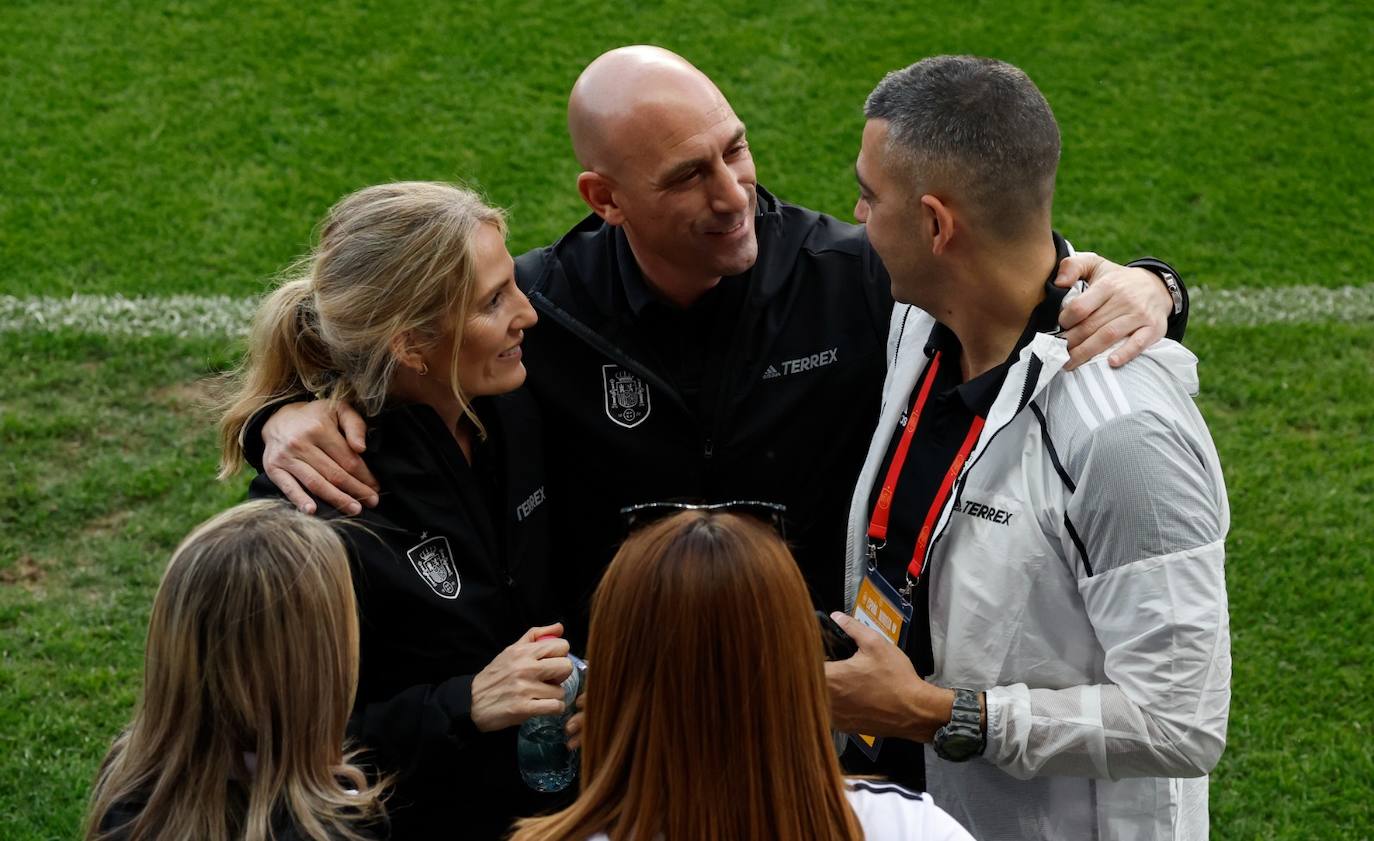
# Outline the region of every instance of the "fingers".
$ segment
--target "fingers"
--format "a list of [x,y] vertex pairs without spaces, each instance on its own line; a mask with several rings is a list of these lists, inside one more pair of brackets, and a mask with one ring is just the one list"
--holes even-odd
[[1109,365],[1114,368],[1123,366],[1138,356],[1146,349],[1162,338],[1164,331],[1154,324],[1148,324],[1134,331],[1127,340],[1109,356],[1108,361]]
[[569,643],[561,638],[547,638],[532,644],[522,644],[522,656],[527,656],[532,660],[540,661],[549,659],[563,662],[571,666],[571,662],[567,656],[570,651]]
[[569,642],[560,636],[564,628],[559,622],[553,625],[533,627],[505,650],[507,655],[527,662],[518,668],[532,668],[532,673],[538,680],[548,680],[556,678],[559,683],[571,674],[572,664],[567,656],[570,651]]
[[1111,292],[1109,284],[1101,283],[1088,287],[1079,295],[1061,308],[1059,316],[1059,324],[1066,329],[1077,327],[1099,311],[1103,304],[1109,297]]
[[565,656],[554,655],[549,657],[537,659],[531,673],[536,679],[546,683],[560,684],[571,675],[573,666],[571,661]]
[[556,623],[546,626],[539,626],[533,627],[526,632],[517,642],[534,642],[545,636],[561,637],[564,630],[562,623]]
[[565,727],[565,734],[567,738],[569,748],[574,750],[580,748],[582,741],[582,732],[584,727],[585,717],[585,713],[579,711],[569,719]]
[[1091,254],[1093,259],[1088,262],[1088,272],[1084,277],[1090,285],[1096,283],[1100,280],[1121,271],[1126,270],[1124,266],[1095,254]]
[[1054,282],[1057,286],[1064,287],[1070,286],[1078,280],[1095,274],[1100,266],[1107,261],[1098,254],[1091,252],[1080,252],[1061,261],[1058,273]]
[[521,720],[540,715],[561,715],[565,709],[562,700],[535,699],[527,702],[522,706],[521,712],[525,714]]
[[1076,345],[1070,340],[1070,361],[1065,366],[1065,370],[1072,370],[1102,353],[1139,329],[1148,328],[1149,324],[1143,325],[1137,316],[1123,315],[1109,321],[1093,332]]
[[518,725],[535,716],[556,716],[562,714],[563,706],[561,700],[539,699],[528,698],[516,701],[510,701],[495,709],[478,713],[474,716],[473,720],[479,731],[488,732]]
[[565,712],[564,691],[561,682],[550,682],[540,678],[540,671],[546,668],[545,662],[511,655],[522,643],[517,643],[498,656],[472,680],[472,717],[479,730],[486,732],[519,724],[534,715],[561,715]]
[[375,507],[378,500],[377,492],[380,486],[362,459],[355,454],[343,437],[336,435],[321,443],[323,447],[307,451],[303,456],[320,473],[340,491],[370,507]]
[[831,618],[852,638],[861,651],[881,643],[888,643],[887,639],[880,634],[847,614],[838,611],[831,614]]
[[365,420],[351,405],[341,404],[338,410],[338,418],[339,426],[352,450],[357,453],[363,453],[366,449],[366,436],[367,428]]
[[338,489],[333,483],[323,476],[309,463],[303,460],[295,459],[286,463],[284,469],[318,499],[347,515],[352,516],[361,512],[361,505],[352,497]]
[[287,405],[277,411],[264,427],[264,468],[283,471],[319,499],[349,515],[360,513],[359,499],[376,505],[376,480],[339,430],[339,419],[326,401]]
[[564,711],[564,691],[560,684],[530,678],[519,680],[512,688],[512,693],[518,697],[531,701],[545,701],[552,700],[557,702],[558,706],[554,712],[560,713]]
[[268,478],[299,511],[308,514],[315,514],[316,507],[314,501],[286,471],[273,467],[268,467],[264,470]]

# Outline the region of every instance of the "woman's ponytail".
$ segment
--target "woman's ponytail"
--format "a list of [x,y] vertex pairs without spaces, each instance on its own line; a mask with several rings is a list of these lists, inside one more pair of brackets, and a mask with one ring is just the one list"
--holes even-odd
[[313,286],[309,275],[301,275],[285,282],[264,299],[257,312],[250,332],[246,358],[231,376],[231,385],[222,402],[219,426],[220,450],[220,478],[236,474],[243,464],[243,432],[255,413],[271,403],[286,397],[325,390],[335,378],[327,347],[320,337]]

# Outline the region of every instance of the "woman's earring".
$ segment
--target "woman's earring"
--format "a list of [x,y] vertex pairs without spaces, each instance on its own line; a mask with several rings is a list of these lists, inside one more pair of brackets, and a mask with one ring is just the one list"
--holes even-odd
[[426,376],[428,373],[428,368],[427,363],[422,361],[420,367],[418,371],[418,376]]

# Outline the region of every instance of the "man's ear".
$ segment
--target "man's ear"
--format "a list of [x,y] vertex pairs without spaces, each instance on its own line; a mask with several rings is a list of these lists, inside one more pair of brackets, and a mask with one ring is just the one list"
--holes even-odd
[[922,223],[930,228],[927,232],[930,238],[932,254],[939,256],[948,249],[956,233],[955,218],[948,205],[939,198],[931,194],[925,194],[920,198]]
[[577,181],[578,190],[585,203],[598,215],[610,225],[619,226],[624,222],[624,215],[616,202],[612,182],[605,176],[595,171],[585,171],[579,174]]

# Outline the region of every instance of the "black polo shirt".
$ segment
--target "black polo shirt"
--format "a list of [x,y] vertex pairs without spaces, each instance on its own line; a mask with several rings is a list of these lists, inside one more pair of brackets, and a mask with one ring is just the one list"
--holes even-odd
[[629,309],[634,317],[634,327],[650,354],[655,367],[663,373],[703,424],[711,425],[715,418],[721,386],[720,372],[726,370],[725,359],[744,303],[750,272],[724,278],[685,309],[660,296],[645,278],[627,242],[622,242],[617,249],[617,259],[621,281]]
[[[976,418],[986,418],[1010,369],[1023,349],[1038,332],[1057,332],[1060,308],[1066,291],[1054,285],[1059,262],[1069,254],[1067,243],[1055,233],[1056,263],[1045,283],[1045,297],[1034,309],[1014,349],[1005,362],[970,380],[962,382],[960,342],[951,329],[937,322],[924,348],[928,359],[939,353],[941,360],[893,492],[886,542],[877,552],[878,571],[899,592],[904,586],[920,529],[933,505],[940,486]],[[923,748],[919,743],[887,738],[872,770],[919,790],[924,788]],[[933,655],[930,637],[927,570],[913,591],[913,614],[905,649],[918,673],[924,677],[933,673]],[[907,408],[890,441],[869,500],[869,513],[873,510],[916,399],[930,371],[929,363],[909,395]]]

